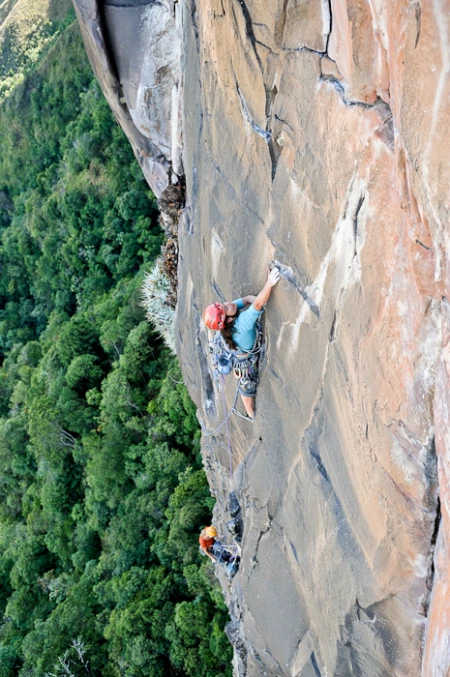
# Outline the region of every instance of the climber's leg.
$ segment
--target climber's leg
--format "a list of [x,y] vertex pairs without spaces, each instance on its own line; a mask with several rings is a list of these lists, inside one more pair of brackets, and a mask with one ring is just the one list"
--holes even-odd
[[253,419],[255,415],[255,399],[257,387],[258,373],[257,366],[255,363],[248,372],[241,376],[239,384],[239,390],[244,407],[249,418]]
[[247,414],[249,417],[253,419],[255,415],[254,402],[254,397],[244,396],[246,395],[241,394],[241,398]]

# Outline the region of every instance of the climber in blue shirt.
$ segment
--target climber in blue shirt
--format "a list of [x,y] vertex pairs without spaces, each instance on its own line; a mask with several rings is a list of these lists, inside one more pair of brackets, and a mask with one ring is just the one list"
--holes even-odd
[[[206,308],[203,315],[204,322],[211,329],[221,331],[223,339],[233,351],[240,350],[244,355],[249,354],[254,349],[257,337],[257,331],[256,324],[269,297],[273,288],[279,280],[280,274],[278,268],[274,267],[269,273],[266,284],[257,296],[249,295],[231,302],[222,303],[214,303]],[[255,413],[254,404],[257,382],[257,365],[256,361],[248,373],[240,379],[239,390],[248,417],[253,420]]]

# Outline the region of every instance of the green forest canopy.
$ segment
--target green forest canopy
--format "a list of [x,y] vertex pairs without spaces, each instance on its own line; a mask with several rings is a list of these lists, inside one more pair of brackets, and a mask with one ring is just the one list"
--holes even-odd
[[18,83],[23,82],[25,75],[33,68],[46,53],[56,38],[73,20],[73,12],[68,12],[72,4],[71,0],[3,0],[0,5],[0,100],[9,95]]
[[174,358],[152,331],[139,304],[141,279],[159,253],[163,238],[157,220],[157,207],[127,142],[113,118],[89,67],[75,21],[61,34],[37,69],[0,105],[0,494],[0,677],[60,674],[144,677],[230,675],[231,648],[222,632],[227,615],[222,596],[198,550],[198,530],[209,521],[213,503],[201,465],[198,422]]

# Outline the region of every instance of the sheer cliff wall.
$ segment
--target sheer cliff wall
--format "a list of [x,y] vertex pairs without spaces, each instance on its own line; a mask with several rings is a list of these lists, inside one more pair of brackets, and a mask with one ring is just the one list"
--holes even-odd
[[[275,260],[284,274],[267,307],[264,322],[266,349],[261,364],[256,420],[252,425],[234,416],[228,420],[232,454],[231,469],[226,425],[204,439],[205,466],[217,503],[215,517],[225,536],[229,490],[235,489],[244,514],[243,561],[231,587],[221,579],[233,620],[228,632],[235,645],[235,674],[289,677],[410,676],[444,677],[450,670],[449,511],[450,406],[449,207],[450,3],[362,0],[259,2],[255,0],[200,0],[116,3],[101,17],[116,90],[104,89],[124,107],[134,130],[145,136],[144,166],[152,163],[152,143],[165,172],[162,191],[184,171],[187,201],[179,225],[178,351],[186,383],[197,406],[205,433],[222,425],[234,399],[236,384],[230,377],[222,393],[214,386],[207,355],[207,335],[200,318],[204,304],[257,292],[264,282],[267,261]],[[170,18],[173,45],[164,71],[160,35],[156,41],[159,68],[140,68],[143,61],[151,62],[155,43],[147,18],[156,8]],[[154,96],[169,75],[172,79],[160,107],[172,120],[171,126],[144,129],[143,119],[154,119]],[[119,30],[126,9],[131,12],[139,40]],[[87,0],[76,0],[88,19]]]

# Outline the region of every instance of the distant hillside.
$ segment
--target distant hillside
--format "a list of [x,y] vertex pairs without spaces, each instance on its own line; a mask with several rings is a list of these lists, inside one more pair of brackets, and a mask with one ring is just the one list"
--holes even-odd
[[5,0],[0,5],[0,99],[8,95],[17,84],[23,79],[24,73],[29,72],[40,60],[52,45],[56,36],[74,19],[71,0]]

